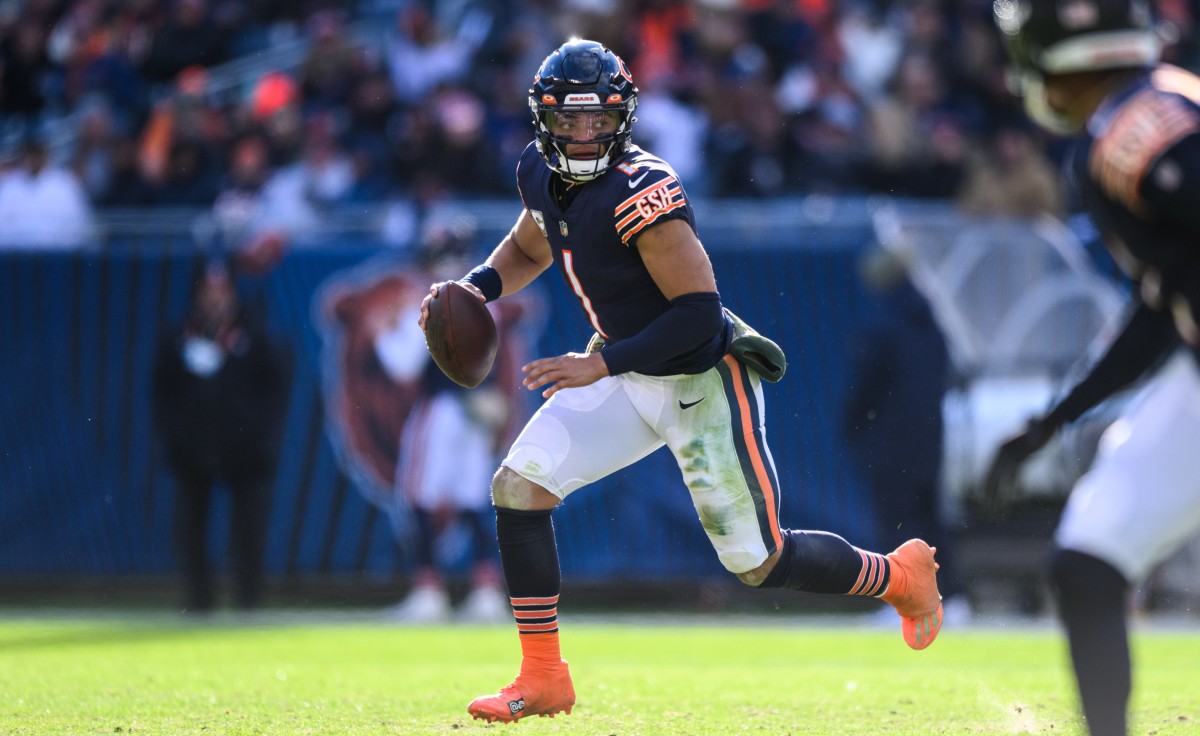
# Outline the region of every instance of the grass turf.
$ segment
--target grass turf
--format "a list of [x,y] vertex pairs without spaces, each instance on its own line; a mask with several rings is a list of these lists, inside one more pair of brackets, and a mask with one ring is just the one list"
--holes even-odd
[[[397,734],[532,733],[632,736],[782,735],[927,736],[938,734],[1052,734],[1080,736],[1064,645],[1056,630],[946,630],[931,649],[914,653],[904,646],[898,632],[856,627],[821,627],[803,620],[672,625],[565,621],[563,636],[579,699],[573,715],[502,725],[472,721],[464,710],[469,699],[509,683],[518,663],[517,636],[509,627],[401,627],[359,622],[281,621],[192,623],[152,616],[98,621],[24,618],[0,621],[0,735],[152,734],[156,735]],[[1173,736],[1200,733],[1200,689],[1196,688],[1200,633],[1192,632],[1139,632],[1135,639],[1134,733]]]

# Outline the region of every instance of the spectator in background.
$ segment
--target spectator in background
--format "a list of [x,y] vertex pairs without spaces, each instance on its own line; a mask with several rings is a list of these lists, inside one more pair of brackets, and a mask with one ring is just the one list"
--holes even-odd
[[989,137],[986,150],[972,153],[962,186],[955,199],[962,210],[973,215],[1023,217],[1046,215],[1062,218],[1066,210],[1066,193],[1059,176],[1039,146],[1032,130],[1022,121],[1009,120],[998,124]]
[[306,120],[304,145],[300,159],[280,169],[268,182],[267,191],[275,197],[296,201],[295,210],[307,207],[317,211],[347,200],[355,188],[357,171],[352,156],[345,151],[338,136],[337,123],[333,115],[327,111],[310,114]]
[[163,177],[156,188],[155,203],[160,205],[175,206],[208,207],[214,203],[220,181],[215,153],[196,140],[179,140],[172,145]]
[[486,111],[482,102],[475,94],[464,88],[450,86],[439,91],[432,100],[433,124],[430,129],[431,134],[430,145],[424,152],[422,165],[427,175],[452,192],[465,195],[492,195],[507,192],[511,176],[510,167],[503,167],[497,159],[495,149],[485,137]]
[[54,70],[46,51],[47,29],[34,17],[23,17],[17,21],[14,27],[0,39],[0,112],[6,118],[14,116],[27,124],[33,121],[41,114],[47,103],[45,92]]
[[251,132],[238,139],[230,151],[230,171],[213,204],[213,215],[219,231],[228,247],[237,250],[253,249],[267,240],[281,245],[311,233],[318,222],[318,214],[306,188],[308,183],[303,166],[298,165],[280,173],[270,166],[268,145],[264,137]]
[[271,491],[289,388],[290,362],[284,350],[275,344],[240,299],[230,268],[223,261],[211,261],[202,266],[195,280],[185,321],[162,335],[154,368],[153,405],[158,433],[177,486],[174,520],[174,537],[185,588],[184,610],[190,613],[210,612],[215,606],[214,581],[207,543],[214,486],[225,484],[231,497],[231,553],[234,603],[238,609],[252,610],[261,603],[264,587],[263,564]]
[[945,71],[938,66],[930,52],[915,51],[906,54],[901,60],[886,96],[870,105],[867,112],[866,145],[869,155],[864,168],[864,184],[869,191],[892,194],[896,196],[951,197],[959,188],[965,163],[965,146],[954,144],[955,128],[957,111],[949,98]]
[[[498,622],[510,620],[512,613],[501,579],[495,533],[495,515],[490,504],[490,481],[503,431],[509,425],[513,397],[490,381],[470,391],[450,381],[430,358],[414,315],[399,315],[394,329],[382,335],[375,344],[380,361],[394,380],[401,381],[420,375],[421,393],[404,426],[397,467],[395,502],[412,513],[416,570],[409,595],[391,612],[395,620],[408,623],[424,623],[445,620],[451,615],[450,598],[446,587],[447,543],[457,536],[466,538],[471,548],[471,591],[460,607],[459,619],[469,622]],[[431,278],[441,281],[464,272],[476,235],[473,219],[460,217],[447,222],[435,222],[423,233],[417,264]]]
[[892,77],[902,55],[904,38],[900,29],[886,21],[883,10],[868,0],[840,3],[838,10],[839,16],[835,24],[835,32],[843,52],[842,73],[848,85],[856,91],[861,98],[873,101],[883,96],[887,83]]
[[[843,429],[855,466],[867,482],[874,504],[881,547],[897,545],[912,537],[922,538],[938,549],[939,581],[946,620],[953,623],[971,615],[957,567],[954,531],[943,522],[939,501],[943,448],[942,401],[949,382],[949,356],[947,343],[925,298],[913,285],[902,255],[876,247],[860,260],[860,277],[870,297],[877,301],[877,317],[853,339],[851,351],[851,384],[844,408]],[[880,610],[880,619],[891,625],[895,618],[890,606]]]
[[261,135],[268,146],[268,160],[273,169],[295,163],[302,154],[304,143],[304,128],[303,99],[298,83],[289,75],[282,72],[271,72],[262,76],[255,84],[246,105],[237,110],[241,132],[253,132]]
[[109,105],[103,99],[95,99],[80,109],[79,116],[80,122],[70,159],[70,167],[83,187],[87,196],[92,203],[101,204],[111,191],[115,182],[117,165],[115,147],[118,136],[115,120]]
[[386,74],[380,70],[372,70],[353,83],[347,110],[347,123],[343,136],[353,160],[356,184],[350,198],[354,201],[378,201],[387,197],[394,184],[389,176],[388,161],[390,154],[389,128],[397,110],[395,93]]
[[641,136],[647,149],[656,151],[666,160],[671,161],[680,179],[695,183],[690,188],[699,195],[707,188],[698,183],[705,181],[704,142],[708,132],[708,119],[703,109],[698,106],[689,90],[678,84],[663,81],[639,86],[638,124]]
[[442,84],[467,80],[471,73],[475,54],[483,42],[490,26],[490,19],[478,13],[469,13],[456,36],[445,33],[424,3],[407,3],[397,13],[395,30],[387,37],[385,53],[393,84],[400,102],[405,108],[419,105]]
[[[127,137],[117,137],[112,141],[110,149],[111,175],[110,182],[104,190],[93,194],[95,204],[100,207],[138,207],[150,205],[155,201],[156,193],[147,183],[141,175],[138,156],[139,148],[137,141]],[[81,163],[77,158],[77,166]]]
[[211,67],[228,59],[227,45],[229,40],[226,33],[213,21],[207,0],[171,0],[168,20],[154,31],[150,40],[149,50],[142,64],[141,71],[150,82],[160,84],[170,83],[185,69],[192,66]]
[[346,34],[342,19],[338,12],[333,10],[322,10],[313,14],[307,24],[311,45],[298,74],[301,89],[306,103],[326,110],[347,105],[361,63],[362,53]]
[[220,151],[228,140],[229,131],[225,114],[209,96],[209,75],[203,68],[194,66],[180,72],[171,95],[156,103],[141,134],[138,156],[139,172],[152,194],[154,204],[208,206],[216,195],[220,177]]
[[22,146],[20,159],[16,166],[0,175],[0,247],[23,247],[48,249],[81,247],[92,237],[93,212],[84,189],[74,172],[64,167],[51,163],[46,144],[38,139],[29,139]]

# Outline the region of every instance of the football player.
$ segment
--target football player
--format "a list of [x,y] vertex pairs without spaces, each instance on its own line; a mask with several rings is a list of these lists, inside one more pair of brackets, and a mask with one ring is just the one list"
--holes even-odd
[[1194,359],[1200,343],[1197,308],[1200,298],[1200,127],[1200,77],[1160,61],[1160,44],[1148,0],[996,0],[992,9],[1015,69],[1015,77],[1030,117],[1051,131],[1080,134],[1070,162],[1073,178],[1112,255],[1139,288],[1126,323],[1105,353],[1063,399],[1001,446],[983,484],[986,500],[998,509],[1012,494],[1019,465],[1065,424],[1166,361],[1182,345],[1190,353],[1165,363],[1144,395],[1104,435],[1096,460],[1072,491],[1056,532],[1050,570],[1069,644],[1085,720],[1092,736],[1124,736],[1132,681],[1125,609],[1129,587],[1200,528],[1200,456],[1194,445],[1200,434],[1200,376]]
[[529,716],[570,712],[576,698],[559,643],[558,614],[560,573],[551,511],[572,492],[633,463],[666,444],[672,453],[721,564],[750,586],[880,597],[897,608],[906,642],[916,650],[928,646],[938,634],[942,613],[933,550],[921,540],[910,540],[888,556],[856,548],[834,533],[782,529],[777,518],[779,485],[765,438],[762,379],[777,380],[783,369],[782,355],[764,360],[776,347],[723,309],[709,259],[696,234],[692,208],[682,184],[669,164],[630,142],[638,91],[622,59],[598,42],[572,39],[550,54],[538,70],[528,96],[536,136],[518,162],[517,177],[524,208],[514,226],[485,262],[462,279],[487,302],[520,290],[550,266],[556,266],[596,335],[592,350],[539,359],[524,366],[524,385],[547,399],[514,442],[491,484],[501,561],[524,656],[516,680],[496,694],[475,699],[467,709],[476,718],[509,722]]

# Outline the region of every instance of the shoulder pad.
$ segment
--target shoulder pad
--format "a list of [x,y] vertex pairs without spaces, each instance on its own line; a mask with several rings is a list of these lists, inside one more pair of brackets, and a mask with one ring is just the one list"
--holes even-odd
[[1092,177],[1104,192],[1137,213],[1146,208],[1138,193],[1142,181],[1154,163],[1183,138],[1200,130],[1200,115],[1194,94],[1200,94],[1200,80],[1181,70],[1168,67],[1155,71],[1152,85],[1136,93],[1120,107],[1104,130],[1097,135],[1089,157],[1088,165]]
[[624,177],[628,196],[620,200],[614,210],[617,231],[623,243],[627,245],[634,236],[668,212],[684,207],[687,203],[686,195],[673,169],[662,160],[648,154],[640,154],[618,164],[615,168],[614,178],[620,180]]

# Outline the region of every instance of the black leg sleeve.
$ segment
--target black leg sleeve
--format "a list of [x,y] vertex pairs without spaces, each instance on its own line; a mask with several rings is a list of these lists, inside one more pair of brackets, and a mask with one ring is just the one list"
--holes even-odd
[[[782,530],[783,547],[780,559],[762,584],[761,588],[785,588],[816,593],[847,594],[855,588],[864,567],[864,555],[842,537],[832,533],[820,531]],[[889,569],[882,557],[875,554],[875,559],[882,569],[876,575],[872,590],[886,591]]]
[[561,577],[554,530],[550,510],[540,511],[530,511],[496,508],[496,528],[501,560],[509,595],[514,598],[547,598],[559,596]]
[[175,503],[173,518],[174,532],[174,544],[185,588],[185,608],[192,612],[203,612],[211,610],[214,605],[212,572],[207,552],[207,537],[212,489],[212,481],[208,478],[180,472],[177,476]]
[[1126,713],[1131,690],[1131,664],[1126,617],[1127,582],[1121,574],[1106,562],[1080,552],[1059,549],[1052,555],[1050,569],[1062,621],[1066,629],[1083,711],[1091,736],[1127,736]]
[[264,558],[269,520],[271,484],[268,478],[250,477],[231,481],[232,500],[231,537],[231,558],[233,569],[235,606],[243,610],[251,610],[257,608],[261,602],[264,585]]
[[413,507],[413,513],[415,524],[415,555],[414,560],[418,568],[430,569],[435,567],[434,560],[434,549],[438,531],[431,511],[418,507]]

